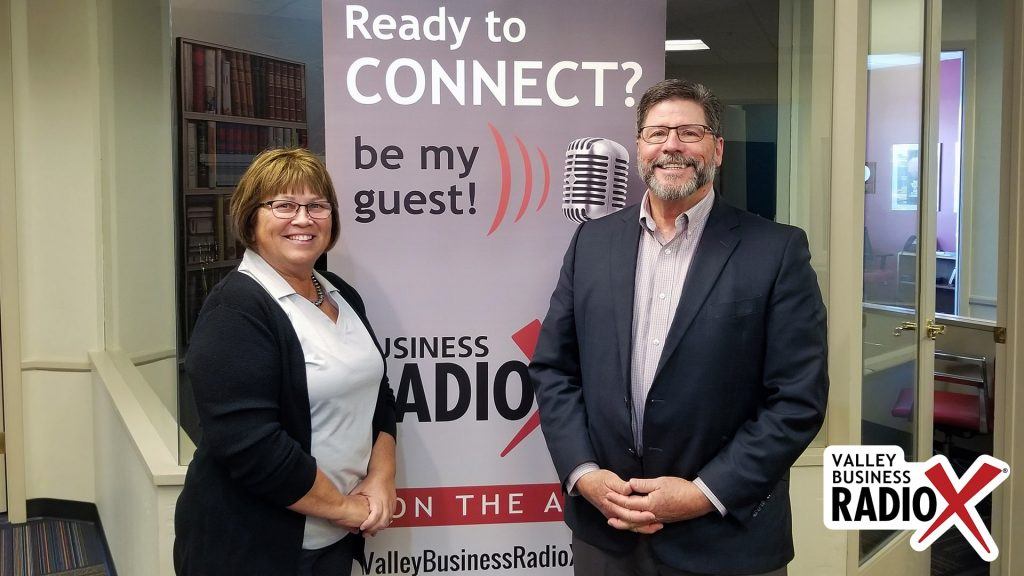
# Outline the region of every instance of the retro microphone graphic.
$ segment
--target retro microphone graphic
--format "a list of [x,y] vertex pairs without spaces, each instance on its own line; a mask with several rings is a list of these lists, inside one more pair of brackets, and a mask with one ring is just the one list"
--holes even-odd
[[562,209],[565,216],[570,221],[580,223],[605,216],[623,208],[626,201],[629,164],[629,154],[625,147],[614,141],[603,138],[579,138],[570,142],[566,150]]

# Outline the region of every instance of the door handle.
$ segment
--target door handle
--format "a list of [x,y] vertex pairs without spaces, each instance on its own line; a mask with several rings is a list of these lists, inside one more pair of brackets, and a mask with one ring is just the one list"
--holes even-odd
[[935,323],[933,319],[929,319],[926,324],[926,333],[929,338],[936,341],[938,335],[944,335],[947,326]]
[[[929,319],[926,323],[926,334],[931,340],[936,340],[939,335],[945,334],[946,329],[945,325],[935,323],[933,319]],[[916,331],[918,327],[915,322],[903,322],[893,330],[893,337],[900,337],[904,331]]]
[[901,336],[902,332],[907,331],[917,331],[917,324],[914,322],[903,322],[893,330],[893,336],[897,337]]

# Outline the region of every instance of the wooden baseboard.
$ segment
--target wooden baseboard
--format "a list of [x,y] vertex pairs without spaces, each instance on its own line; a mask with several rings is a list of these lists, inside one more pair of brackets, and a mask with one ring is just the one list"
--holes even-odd
[[26,504],[27,517],[31,518],[46,517],[93,522],[98,524],[100,520],[96,503],[69,500],[45,498],[27,499]]

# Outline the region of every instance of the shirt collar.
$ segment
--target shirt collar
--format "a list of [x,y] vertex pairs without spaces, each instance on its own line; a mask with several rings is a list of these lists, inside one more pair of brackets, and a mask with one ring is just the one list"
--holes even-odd
[[[285,279],[268,263],[258,253],[251,249],[246,249],[241,262],[238,267],[239,272],[247,273],[259,282],[272,297],[279,300],[297,293]],[[322,274],[314,270],[314,274],[326,292],[339,292]]]
[[[713,187],[706,196],[698,203],[677,217],[675,223],[677,234],[684,229],[684,222],[688,228],[700,224],[701,228],[707,220],[714,203],[715,192]],[[652,232],[656,232],[656,226],[650,212],[649,198],[650,190],[644,192],[640,208],[639,222],[642,227]]]

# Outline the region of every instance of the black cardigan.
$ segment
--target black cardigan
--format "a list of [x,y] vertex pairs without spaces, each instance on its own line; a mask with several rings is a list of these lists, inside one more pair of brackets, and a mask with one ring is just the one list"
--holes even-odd
[[[252,278],[234,270],[210,292],[195,325],[185,362],[185,370],[192,385],[203,434],[191,463],[175,511],[174,561],[176,573],[183,576],[238,575],[286,576],[296,572],[304,531],[305,516],[286,509],[312,489],[317,465],[311,454],[310,411],[303,353],[292,323],[277,302]],[[381,431],[396,436],[395,400],[384,372],[374,412],[371,440]],[[358,314],[380,350],[358,293],[335,274],[323,273]]]

